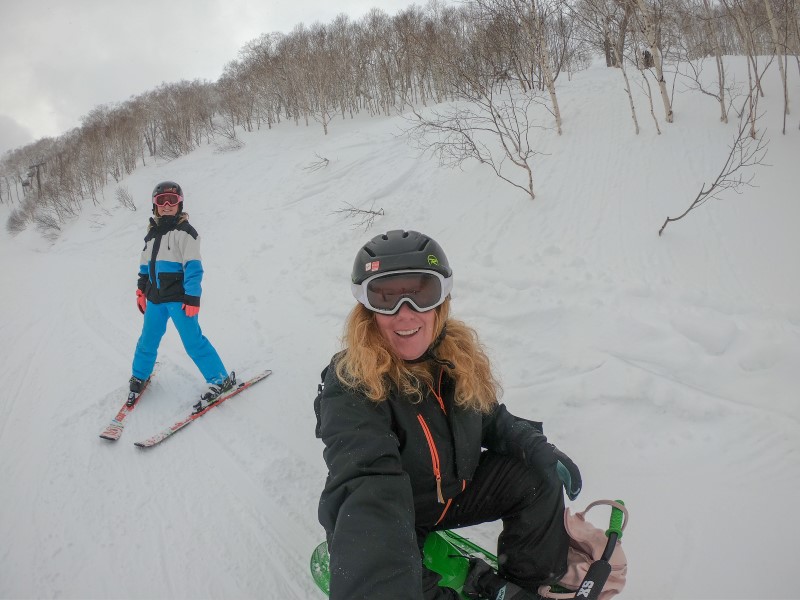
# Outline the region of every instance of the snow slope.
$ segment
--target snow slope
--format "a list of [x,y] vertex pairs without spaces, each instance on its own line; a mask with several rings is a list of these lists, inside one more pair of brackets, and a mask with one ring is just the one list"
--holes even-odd
[[[623,542],[630,562],[626,599],[798,598],[786,575],[795,571],[800,524],[795,511],[800,494],[800,239],[795,231],[800,218],[800,133],[793,113],[784,137],[777,72],[770,72],[761,104],[770,143],[766,166],[755,170],[757,188],[705,205],[657,235],[665,217],[679,215],[722,165],[737,124],[721,125],[711,99],[676,87],[676,122],[657,135],[643,98],[637,98],[642,134],[634,135],[620,74],[595,66],[559,84],[565,135],[538,131],[537,199],[532,201],[475,163],[450,171],[408,146],[399,116],[336,120],[325,137],[320,127],[284,123],[271,130],[242,135],[244,149],[222,153],[210,145],[176,161],[148,164],[120,183],[136,197],[137,213],[117,206],[113,186],[51,245],[31,231],[12,239],[1,233],[0,382],[0,598],[321,598],[307,574],[308,555],[324,535],[316,519],[316,504],[326,473],[311,407],[320,371],[338,348],[343,321],[353,303],[347,279],[355,252],[367,239],[391,228],[421,229],[442,243],[455,270],[454,314],[478,328],[501,378],[510,411],[544,421],[547,435],[580,464],[586,484],[574,510],[598,498],[624,498],[632,516]],[[160,349],[161,371],[116,444],[97,437],[122,402],[141,321],[133,295],[151,188],[165,178],[182,183],[192,223],[202,235],[205,273],[201,324],[225,362],[242,376],[270,367],[274,375],[149,452],[132,446],[185,414],[204,385],[171,325]],[[347,204],[386,211],[366,232],[338,212]],[[498,527],[488,524],[467,532],[477,542],[492,545]],[[331,160],[325,169],[309,170],[318,155]],[[794,72],[789,95],[800,98],[800,81]],[[744,62],[729,59],[744,81]]]

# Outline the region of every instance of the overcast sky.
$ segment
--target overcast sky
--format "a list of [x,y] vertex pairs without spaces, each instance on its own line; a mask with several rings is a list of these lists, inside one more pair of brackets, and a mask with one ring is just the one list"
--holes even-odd
[[243,44],[263,34],[278,31],[288,33],[299,23],[329,22],[341,12],[357,20],[375,6],[391,15],[412,4],[414,0],[25,0],[0,0],[0,154],[43,137],[57,136],[81,124],[81,119],[98,105],[124,101],[166,82],[198,79],[216,81],[228,61],[236,59]]

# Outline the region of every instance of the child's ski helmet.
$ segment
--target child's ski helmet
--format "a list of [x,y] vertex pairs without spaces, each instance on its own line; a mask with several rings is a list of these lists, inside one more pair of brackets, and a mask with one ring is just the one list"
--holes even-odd
[[164,181],[157,184],[153,190],[152,194],[153,208],[154,215],[156,210],[155,200],[156,196],[166,193],[175,193],[181,198],[178,207],[178,214],[183,213],[183,194],[181,186],[177,183],[172,181]]

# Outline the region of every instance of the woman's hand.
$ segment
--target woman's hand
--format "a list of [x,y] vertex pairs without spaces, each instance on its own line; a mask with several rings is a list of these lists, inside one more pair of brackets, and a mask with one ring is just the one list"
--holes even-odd
[[553,453],[557,460],[556,469],[559,478],[563,483],[566,493],[570,500],[575,500],[578,496],[582,488],[582,480],[580,472],[576,464],[565,454],[553,445]]

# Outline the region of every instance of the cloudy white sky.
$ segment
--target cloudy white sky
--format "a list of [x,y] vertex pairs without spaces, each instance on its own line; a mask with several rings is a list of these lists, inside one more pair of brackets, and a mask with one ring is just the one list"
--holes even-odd
[[0,154],[43,137],[59,135],[79,125],[82,118],[98,105],[123,101],[166,82],[198,79],[217,80],[227,62],[236,58],[242,45],[264,33],[291,31],[297,23],[329,22],[340,12],[357,19],[378,5],[391,16],[414,0],[26,0],[0,0]]

